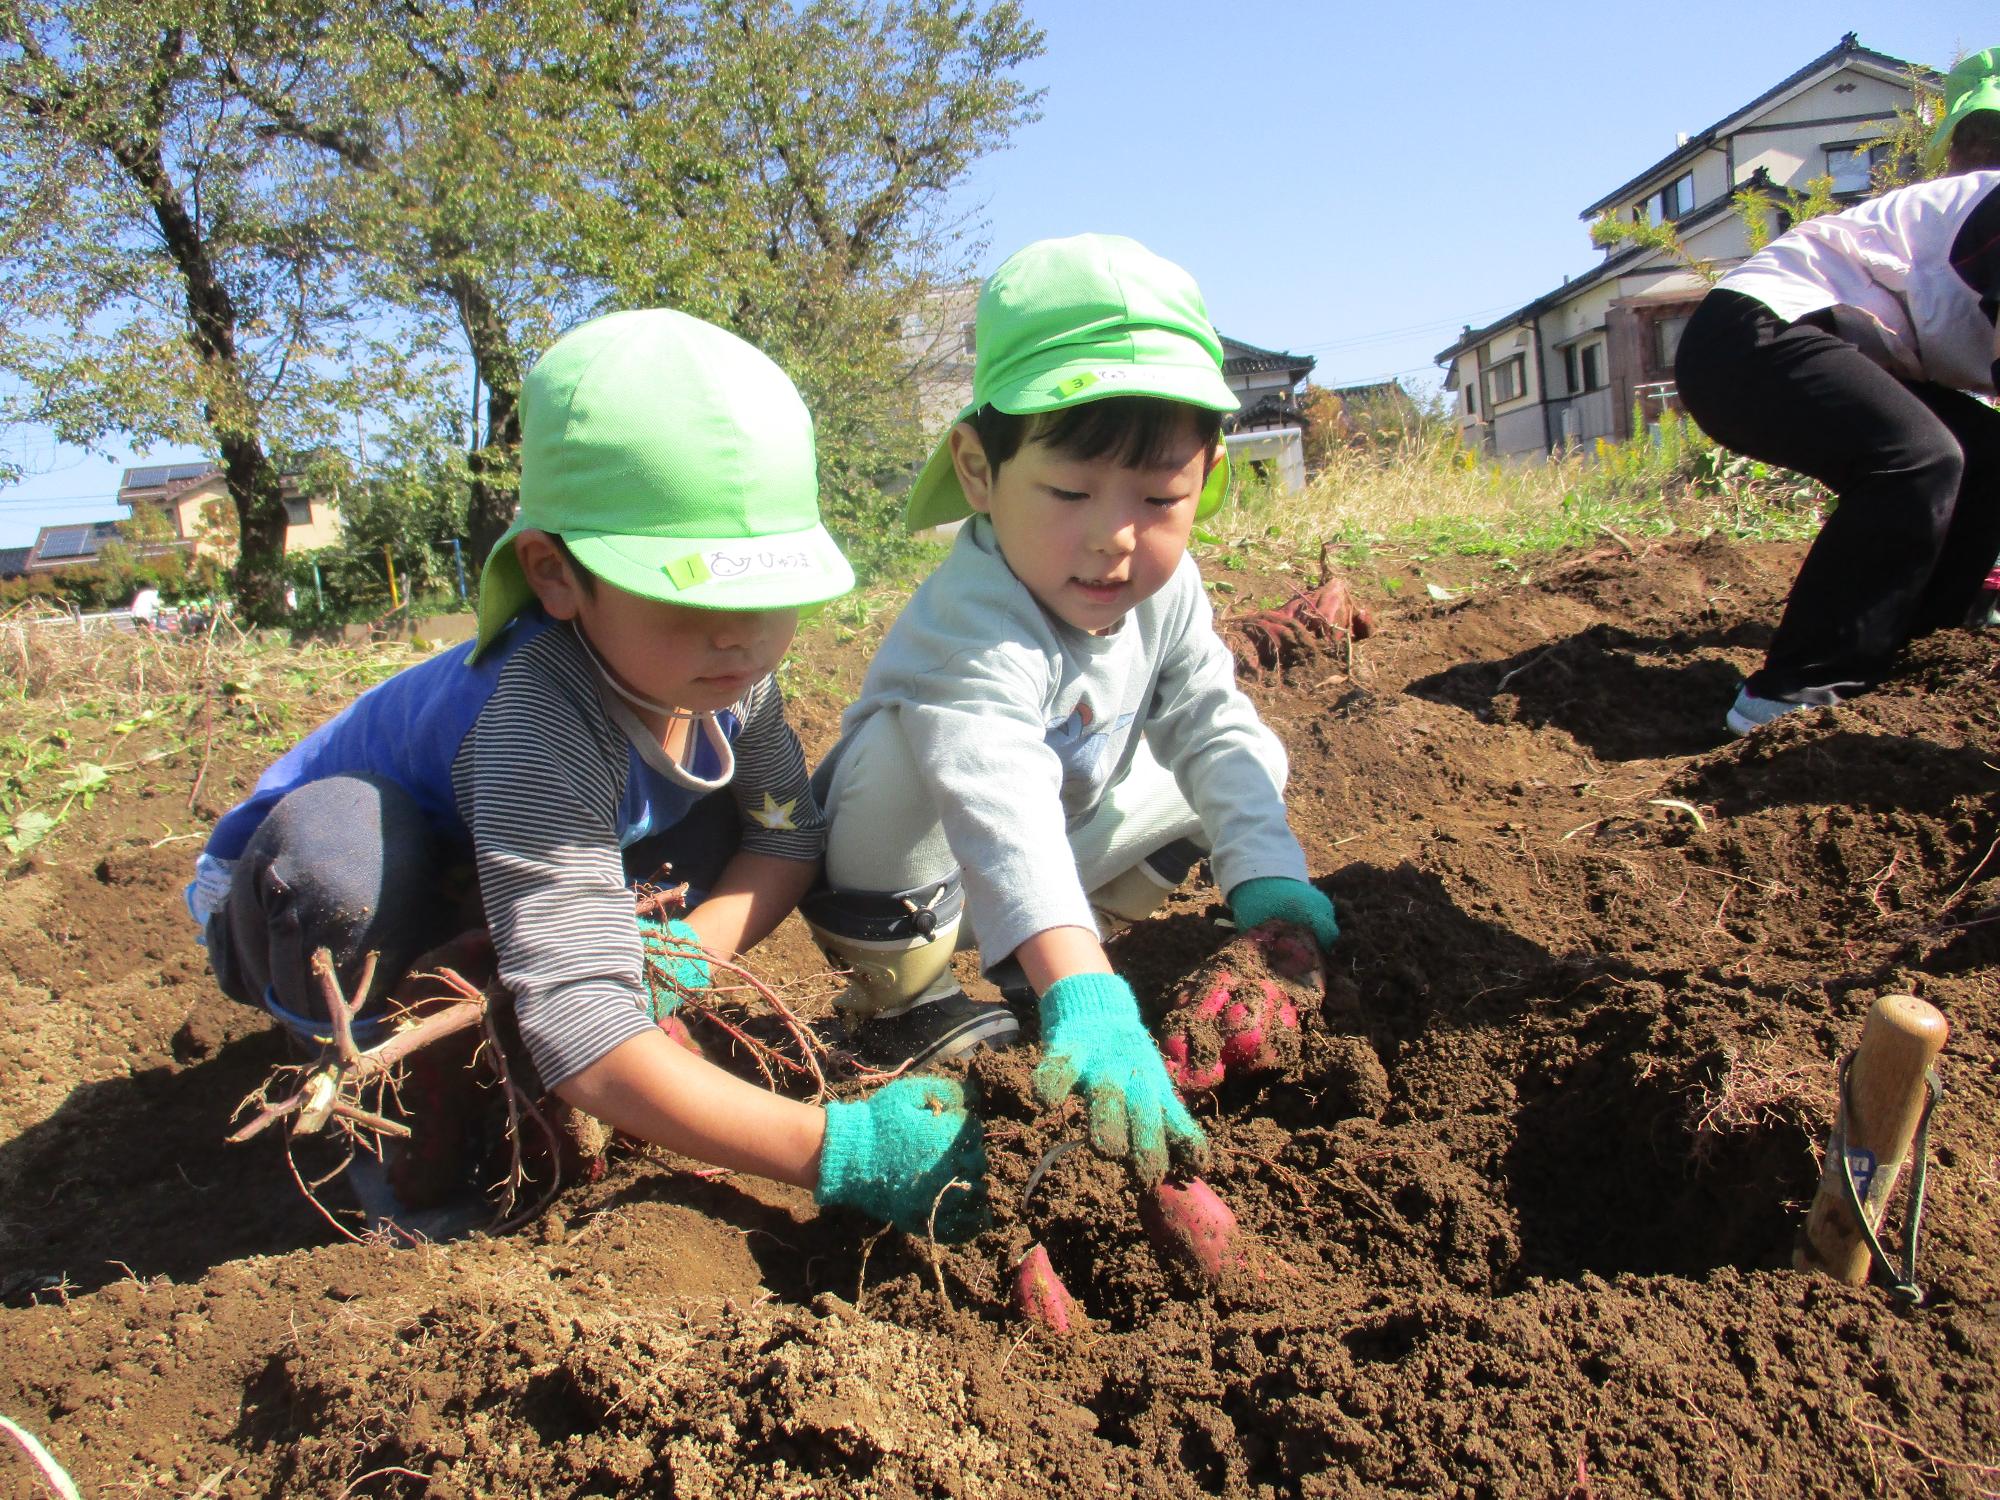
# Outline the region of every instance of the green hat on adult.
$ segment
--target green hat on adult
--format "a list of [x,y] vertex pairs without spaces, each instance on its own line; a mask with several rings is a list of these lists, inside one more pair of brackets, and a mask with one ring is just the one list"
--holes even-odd
[[1952,134],[1964,117],[1980,110],[2000,110],[2000,46],[1969,54],[1958,62],[1946,76],[1943,87],[1943,115],[1926,148],[1926,165],[1933,169],[1940,167],[1946,159]]
[[476,658],[534,597],[515,554],[514,539],[529,528],[560,536],[580,564],[602,582],[632,594],[698,608],[752,610],[807,606],[836,597],[853,588],[853,570],[819,520],[812,420],[790,379],[761,351],[721,328],[674,310],[648,309],[603,315],[563,335],[536,363],[523,383],[520,497],[517,516],[486,559],[480,586]]
[[[1125,236],[1087,234],[1035,242],[1008,258],[983,285],[976,308],[974,394],[952,424],[966,421],[987,403],[1010,415],[1034,415],[1117,396],[1152,396],[1224,413],[1236,410],[1240,400],[1222,375],[1223,352],[1197,285],[1185,270]],[[958,520],[971,513],[951,460],[947,433],[935,448],[906,501],[905,523],[912,532]],[[1223,503],[1230,484],[1226,449],[1205,482],[1196,516],[1205,519]]]

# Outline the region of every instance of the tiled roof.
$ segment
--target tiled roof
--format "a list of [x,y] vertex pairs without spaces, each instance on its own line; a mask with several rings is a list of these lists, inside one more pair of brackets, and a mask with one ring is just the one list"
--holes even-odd
[[1316,366],[1316,357],[1261,348],[1226,335],[1218,334],[1224,352],[1224,370],[1226,374],[1246,374],[1271,370],[1293,370],[1309,371]]
[[1912,72],[1935,84],[1941,77],[1934,70],[1861,46],[1853,32],[1848,33],[1833,47],[1774,86],[1705,129],[1690,136],[1686,143],[1581,211],[1580,218],[1593,219],[1600,211],[1629,197],[1648,182],[1708,150],[1742,120],[1817,75],[1855,62],[1907,77]]

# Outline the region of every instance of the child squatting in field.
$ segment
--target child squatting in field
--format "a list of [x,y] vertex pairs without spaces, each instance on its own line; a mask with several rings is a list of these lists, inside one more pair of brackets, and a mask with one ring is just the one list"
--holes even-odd
[[[410,964],[469,925],[445,888],[470,872],[526,1052],[544,1088],[615,1129],[697,1159],[807,1187],[817,1196],[922,1232],[946,1182],[983,1182],[983,1137],[952,1082],[901,1078],[858,1102],[812,1107],[734,1077],[669,1039],[663,1013],[709,981],[707,954],[736,955],[769,934],[816,878],[826,832],[773,673],[793,638],[799,609],[848,592],[853,572],[819,521],[812,422],[790,381],[766,356],[731,334],[675,311],[645,310],[600,317],[558,340],[523,382],[520,513],[485,562],[476,640],[382,682],[277,761],[211,834],[188,894],[221,988],[307,1039],[325,1035],[328,1014],[307,967],[317,949],[329,949],[344,989],[356,983],[370,951],[382,955],[365,1015],[378,1017]],[[349,1174],[372,1220],[419,1234],[452,1228],[399,1201],[379,1166],[363,1158]],[[631,887],[666,862],[691,889],[686,920],[638,917]],[[973,1228],[984,1205],[980,1193],[951,1192],[936,1213],[940,1234]],[[642,949],[664,959],[677,983],[669,995],[650,992]]]
[[1092,1143],[1150,1183],[1202,1156],[1204,1137],[1176,1094],[1129,985],[1112,971],[1100,934],[1154,912],[1205,852],[1240,929],[1283,918],[1329,946],[1338,935],[1331,901],[1312,885],[1284,809],[1285,752],[1239,690],[1188,545],[1193,525],[1223,504],[1229,479],[1219,423],[1239,403],[1222,376],[1222,349],[1191,277],[1128,238],[1089,235],[1034,243],[1007,260],[983,286],[977,309],[974,397],[938,444],[906,503],[912,531],[967,518],[946,560],[917,591],[876,654],[835,750],[814,777],[830,822],[826,885],[800,907],[824,950],[855,977],[843,1001],[860,1056],[884,1068],[1011,1045],[1020,1028],[1010,1006],[965,996],[949,968],[954,948],[976,937],[984,967],[1015,1004],[1037,994],[1045,1056],[1035,1086],[1049,1108],[1076,1089],[1087,1100]]

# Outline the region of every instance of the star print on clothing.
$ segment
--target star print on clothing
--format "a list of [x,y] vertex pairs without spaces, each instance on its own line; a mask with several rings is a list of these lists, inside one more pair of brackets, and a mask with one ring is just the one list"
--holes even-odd
[[796,798],[779,804],[768,790],[764,795],[764,804],[762,808],[752,810],[749,815],[766,829],[779,830],[796,830],[798,825],[794,821],[792,815],[796,806]]

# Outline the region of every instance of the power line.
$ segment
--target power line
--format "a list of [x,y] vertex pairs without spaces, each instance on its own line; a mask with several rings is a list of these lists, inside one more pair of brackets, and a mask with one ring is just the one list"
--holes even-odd
[[1466,325],[1468,318],[1474,322],[1509,310],[1514,304],[1504,304],[1496,307],[1478,310],[1466,316],[1444,318],[1383,331],[1340,339],[1298,345],[1299,352],[1329,351],[1387,341],[1424,332]]
[[111,496],[97,496],[93,494],[54,494],[45,497],[28,494],[0,494],[0,506],[37,506],[43,510],[95,510],[101,506],[121,506],[127,502]]

